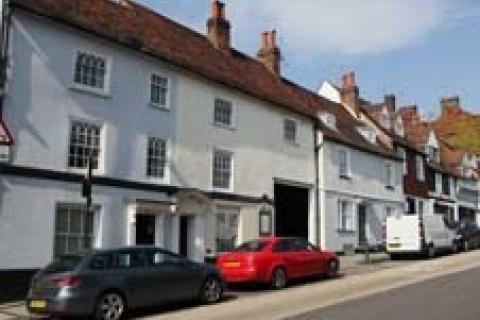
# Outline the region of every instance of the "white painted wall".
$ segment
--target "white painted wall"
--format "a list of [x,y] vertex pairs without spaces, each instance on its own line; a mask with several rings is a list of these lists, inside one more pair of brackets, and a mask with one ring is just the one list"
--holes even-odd
[[[54,247],[55,209],[57,203],[85,203],[85,199],[80,196],[80,185],[68,183],[26,178],[2,176],[0,180],[0,257],[0,269],[26,269],[43,267],[52,260]],[[158,201],[166,201],[166,195],[160,193],[135,191],[122,189],[94,186],[94,204],[101,206],[97,227],[95,243],[97,247],[114,247],[127,245],[127,212],[128,204],[136,199],[150,199]]]
[[[398,212],[403,212],[404,204],[402,170],[402,163],[393,161],[396,174],[394,190],[387,190],[385,183],[385,166],[387,159],[379,156],[354,149],[325,139],[322,149],[319,154],[320,172],[320,199],[322,220],[321,225],[322,246],[332,251],[342,251],[344,244],[352,244],[358,247],[358,205],[363,202],[368,203],[367,216],[367,236],[370,245],[377,245],[381,244],[383,222],[385,221],[386,207],[391,207]],[[338,203],[341,198],[354,203],[354,222],[355,228],[354,232],[339,232]],[[346,180],[339,177],[339,170],[338,151],[342,147],[350,152],[351,164],[351,179]]]
[[[266,194],[273,199],[274,177],[313,187],[314,181],[313,124],[305,117],[214,84],[161,62],[45,19],[31,16],[19,12],[15,15],[11,40],[13,56],[9,73],[9,88],[4,110],[4,118],[16,140],[12,158],[14,165],[71,172],[67,166],[69,123],[71,119],[89,120],[103,125],[103,171],[94,174],[121,179],[211,190],[212,150],[216,147],[232,151],[234,158],[234,193],[256,197]],[[56,202],[85,202],[80,196],[80,184],[62,183],[41,180],[1,176],[0,181],[1,192],[0,231],[0,255],[5,258],[0,262],[0,269],[41,267],[52,258],[55,206]],[[161,194],[105,187],[94,189],[94,201],[102,204],[102,247],[125,245],[133,241],[128,228],[131,204],[137,199],[162,201],[167,199]],[[101,97],[72,89],[74,54],[79,49],[103,55],[108,59],[110,67],[110,95]],[[166,181],[153,181],[146,176],[146,148],[147,136],[157,136],[169,139],[171,150],[170,178]],[[148,104],[151,71],[168,75],[171,84],[170,111],[154,110]],[[234,101],[236,129],[228,130],[212,126],[215,96]],[[247,240],[258,236],[258,204],[241,204],[240,239]],[[194,225],[200,239],[194,239],[197,249],[194,257],[200,259],[205,247],[211,246],[215,235],[212,216],[199,218]],[[285,116],[297,122],[297,144],[284,143],[283,138],[283,123]],[[176,238],[177,217],[165,223],[174,227],[170,237]],[[171,244],[173,251],[179,248],[174,240]],[[18,240],[16,248],[12,251],[12,244]]]
[[[13,59],[8,94],[5,103],[5,119],[15,139],[13,163],[22,166],[28,166],[65,171],[69,170],[67,166],[69,123],[71,119],[89,120],[103,125],[104,175],[137,181],[158,183],[146,177],[146,161],[147,135],[162,137],[170,140],[170,145],[175,146],[175,129],[176,106],[173,98],[170,111],[153,110],[148,104],[149,94],[149,79],[151,72],[163,73],[170,77],[172,86],[171,95],[175,97],[176,85],[176,77],[174,72],[165,65],[139,55],[129,50],[121,48],[60,25],[51,23],[41,18],[27,18],[22,14],[17,14],[13,20],[12,45]],[[79,49],[107,56],[111,64],[111,96],[101,97],[72,90],[74,54]],[[175,156],[174,146],[171,155]],[[174,175],[171,182],[176,183]]]
[[[178,80],[177,100],[178,110],[177,156],[176,169],[182,176],[178,175],[179,183],[183,186],[199,188],[205,190],[212,190],[212,168],[213,150],[216,148],[233,152],[234,170],[234,193],[259,197],[263,194],[273,197],[273,178],[279,178],[314,185],[313,123],[306,118],[267,103],[249,97],[238,92],[221,87],[197,78],[181,75]],[[213,122],[215,97],[232,101],[234,106],[234,128],[216,127]],[[293,144],[283,141],[283,127],[285,118],[292,118],[297,124],[297,143]]]

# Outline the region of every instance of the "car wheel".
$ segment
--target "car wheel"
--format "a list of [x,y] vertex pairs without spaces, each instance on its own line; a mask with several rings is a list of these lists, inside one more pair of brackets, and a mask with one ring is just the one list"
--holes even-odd
[[271,287],[276,290],[279,290],[285,288],[288,280],[287,275],[285,269],[280,267],[281,268],[275,268],[272,273],[271,282]]
[[216,303],[222,299],[223,294],[223,290],[222,286],[220,282],[217,278],[213,277],[208,277],[205,281],[202,287],[201,294],[201,299],[202,303],[207,304],[212,304]]
[[339,269],[339,262],[336,260],[330,260],[327,265],[326,276],[328,279],[334,278],[338,275]]
[[99,300],[96,307],[95,316],[95,320],[117,320],[122,319],[125,313],[126,309],[126,305],[123,297],[119,294],[115,292],[110,292],[103,295]]
[[437,254],[435,246],[432,244],[430,244],[427,249],[427,257],[428,259],[432,259],[435,258],[436,254]]

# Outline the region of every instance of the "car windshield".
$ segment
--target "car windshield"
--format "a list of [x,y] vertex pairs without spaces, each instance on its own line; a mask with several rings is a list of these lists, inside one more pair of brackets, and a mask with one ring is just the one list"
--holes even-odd
[[253,240],[244,243],[237,247],[232,251],[237,252],[259,252],[263,250],[267,245],[269,241],[263,240]]
[[78,266],[82,259],[82,256],[76,255],[65,255],[57,258],[50,264],[46,267],[44,271],[48,273],[63,272],[67,272],[72,271]]

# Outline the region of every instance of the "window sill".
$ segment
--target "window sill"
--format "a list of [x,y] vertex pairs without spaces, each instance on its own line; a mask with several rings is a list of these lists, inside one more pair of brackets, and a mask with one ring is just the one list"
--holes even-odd
[[168,177],[160,178],[162,177],[148,176],[147,174],[146,179],[149,183],[163,185],[168,185],[170,184],[170,180]]
[[335,230],[339,233],[343,234],[347,234],[352,235],[356,233],[356,231],[355,230],[341,229],[340,229]]
[[[88,168],[77,168],[67,167],[67,172],[86,176],[88,173]],[[104,170],[100,169],[93,169],[92,172],[92,176],[101,176],[105,175],[105,174]]]
[[70,90],[71,90],[96,96],[101,98],[108,99],[112,98],[111,94],[106,90],[99,89],[82,85],[80,84],[73,83],[72,85],[71,83]]
[[211,190],[213,192],[220,193],[224,193],[229,194],[234,192],[235,191],[231,188],[226,189],[217,187],[212,187]]
[[284,139],[284,142],[288,145],[290,145],[294,147],[298,147],[301,145],[295,140],[290,140]]
[[161,111],[168,112],[172,109],[168,106],[168,104],[164,106],[162,105],[151,102],[148,103],[148,104],[151,109],[157,111]]
[[214,127],[221,129],[232,131],[236,131],[236,127],[235,126],[219,123],[213,122],[212,125]]

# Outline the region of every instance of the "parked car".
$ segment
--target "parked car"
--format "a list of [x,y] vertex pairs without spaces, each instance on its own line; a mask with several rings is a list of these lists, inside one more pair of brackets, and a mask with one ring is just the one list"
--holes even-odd
[[463,220],[458,223],[455,227],[456,232],[459,243],[462,250],[466,251],[480,247],[480,229],[476,223],[472,221],[468,220]]
[[289,280],[318,275],[324,275],[330,278],[336,276],[339,270],[339,262],[335,254],[331,252],[321,250],[304,239],[298,238],[262,238],[246,242],[242,244],[231,252],[220,255],[217,260],[217,266],[221,273],[223,279],[230,284],[251,282],[249,283],[261,283],[270,284],[273,289],[280,289],[286,286]]
[[198,299],[207,304],[218,302],[222,298],[224,286],[218,271],[214,266],[192,262],[183,257],[159,248],[149,247],[136,247],[108,250],[95,250],[82,255],[69,255],[61,256],[33,277],[30,289],[26,300],[27,308],[31,313],[58,316],[79,316],[97,319],[120,319],[127,310],[158,305],[181,300]]
[[439,214],[429,214],[422,217],[418,215],[403,214],[405,215],[392,216],[387,218],[386,227],[386,246],[387,252],[393,260],[404,254],[423,254],[429,258],[434,258],[440,251],[458,252],[459,248],[459,243],[457,240],[456,232],[447,226],[443,216]]

